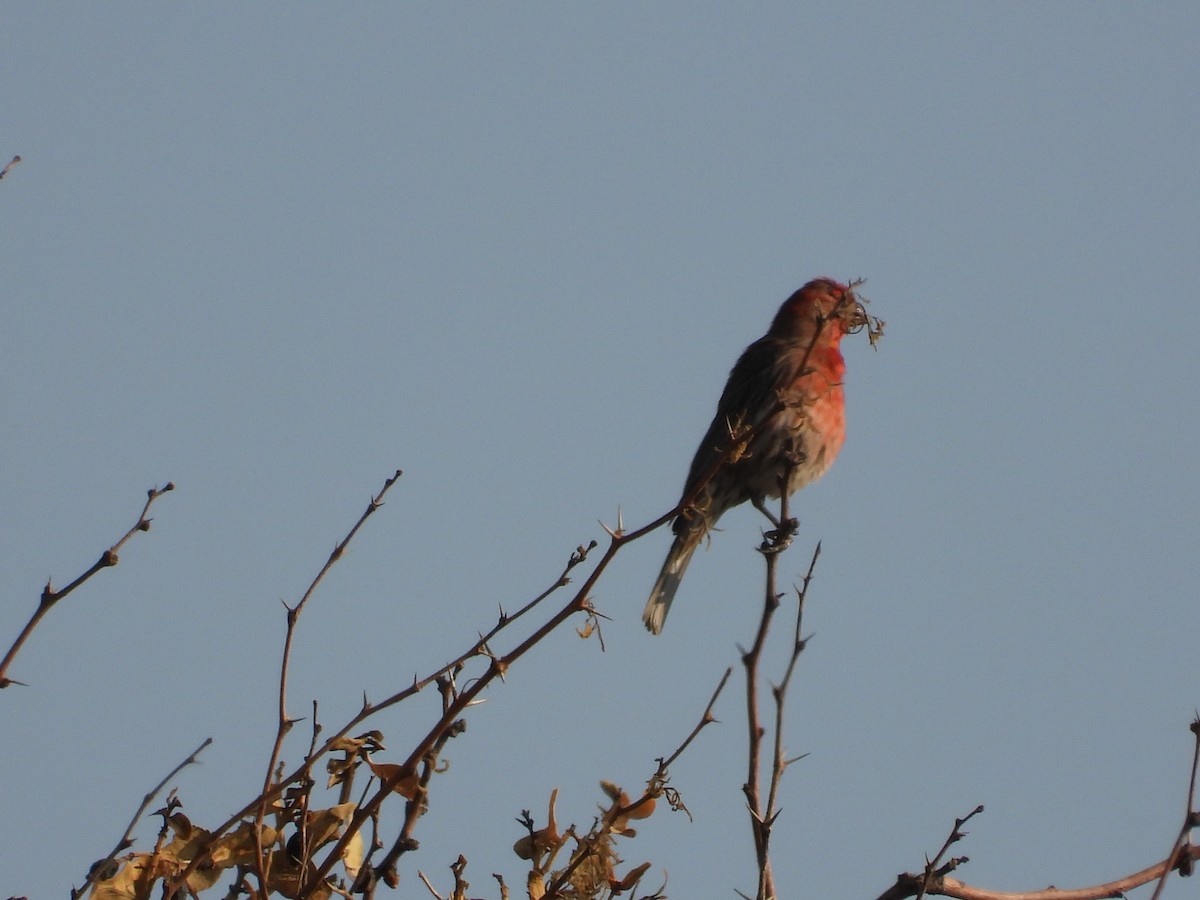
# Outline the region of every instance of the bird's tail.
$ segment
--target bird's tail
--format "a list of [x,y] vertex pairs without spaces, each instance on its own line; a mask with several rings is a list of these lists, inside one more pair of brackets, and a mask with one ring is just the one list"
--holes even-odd
[[671,604],[688,565],[700,541],[701,534],[684,533],[676,537],[652,590],[643,614],[643,621],[649,631],[656,634],[661,632]]

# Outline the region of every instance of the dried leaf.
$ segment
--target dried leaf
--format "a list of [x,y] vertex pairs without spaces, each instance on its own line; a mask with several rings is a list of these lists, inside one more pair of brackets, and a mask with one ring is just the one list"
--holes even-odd
[[609,885],[613,895],[617,895],[625,891],[632,889],[648,869],[652,863],[646,862],[631,870],[619,881],[610,881]]
[[368,757],[364,757],[372,771],[381,782],[388,783],[394,776],[396,780],[391,783],[391,791],[411,800],[415,799],[420,789],[419,777],[413,769],[405,770],[401,764],[387,763],[376,763]]
[[339,837],[345,825],[349,823],[353,816],[356,804],[352,802],[346,802],[326,809],[310,811],[305,819],[308,854],[310,859],[321,846]]
[[350,879],[356,879],[362,866],[364,854],[364,845],[361,828],[351,837],[342,854],[343,865]]
[[152,881],[147,870],[149,859],[148,854],[136,854],[124,863],[112,878],[98,883],[94,886],[91,895],[92,900],[143,900],[150,895]]
[[[211,851],[211,861],[214,868],[225,869],[241,865],[248,866],[256,859],[255,834],[255,823],[251,821],[243,821],[235,830],[221,837],[214,845]],[[269,851],[278,842],[279,833],[273,828],[264,824],[262,831],[262,843],[265,850]]]
[[527,835],[518,840],[513,847],[515,853],[521,858],[527,860],[533,860],[555,848],[561,844],[562,838],[558,831],[556,817],[556,803],[558,790],[556,787],[551,794],[548,806],[548,825],[544,828]]

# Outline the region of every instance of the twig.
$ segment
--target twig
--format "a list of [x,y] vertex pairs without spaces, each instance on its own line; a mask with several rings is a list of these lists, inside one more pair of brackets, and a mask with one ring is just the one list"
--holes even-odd
[[781,502],[780,513],[776,527],[765,535],[759,550],[765,559],[766,579],[763,610],[751,650],[742,652],[742,662],[746,672],[746,693],[748,734],[747,777],[743,787],[749,809],[759,875],[756,896],[759,900],[767,900],[776,896],[769,854],[770,831],[776,814],[770,807],[764,806],[761,793],[761,766],[762,742],[765,730],[761,722],[759,708],[759,686],[761,657],[774,615],[779,606],[781,595],[776,591],[777,563],[780,553],[790,545],[798,527],[796,520],[789,517],[787,487],[795,461],[785,454],[783,472],[780,478]]
[[71,891],[72,900],[83,897],[89,888],[108,867],[120,853],[132,845],[132,832],[150,804],[162,789],[181,771],[187,766],[197,763],[199,754],[212,743],[213,739],[209,736],[190,755],[173,769],[155,786],[146,794],[130,821],[123,835],[109,854],[92,865],[82,886]]
[[437,898],[437,900],[445,900],[434,888],[426,875],[422,871],[418,870],[418,876],[429,891],[433,897]]
[[1193,756],[1187,798],[1184,821],[1165,863],[1163,871],[1150,900],[1159,900],[1169,874],[1176,866],[1181,854],[1188,845],[1191,829],[1200,825],[1200,815],[1195,806],[1195,796],[1198,767],[1200,767],[1200,712],[1194,718],[1189,727],[1194,736]]
[[1153,896],[1157,898],[1168,873],[1177,870],[1188,875],[1196,860],[1200,858],[1200,846],[1188,844],[1187,837],[1190,829],[1200,824],[1200,817],[1193,810],[1197,772],[1200,762],[1200,716],[1190,726],[1197,737],[1188,794],[1188,812],[1180,837],[1165,860],[1118,879],[1101,884],[1073,889],[1050,888],[1032,892],[1004,892],[975,887],[949,876],[949,872],[968,861],[968,857],[955,857],[942,861],[951,846],[966,835],[960,828],[970,819],[984,810],[980,805],[966,816],[955,821],[955,826],[935,857],[927,862],[921,874],[904,873],[898,876],[895,884],[881,894],[876,900],[903,900],[912,896],[919,900],[928,895],[938,895],[967,900],[1106,900],[1110,898],[1123,898],[1127,892],[1157,879],[1159,883]]
[[899,900],[913,896],[920,900],[929,893],[969,900],[1099,900],[1122,897],[1127,892],[1157,879],[1157,884],[1151,900],[1159,899],[1169,873],[1176,870],[1187,874],[1196,860],[1200,858],[1200,847],[1188,844],[1189,831],[1200,824],[1200,817],[1194,809],[1197,773],[1200,768],[1200,715],[1190,725],[1195,738],[1184,823],[1168,857],[1163,861],[1116,880],[1093,886],[1065,890],[1054,888],[1041,891],[1011,893],[988,890],[971,886],[947,875],[965,861],[966,857],[953,858],[943,863],[943,858],[951,846],[964,836],[961,827],[973,816],[983,811],[982,805],[961,819],[957,819],[953,830],[934,859],[928,861],[920,876],[906,873],[899,876],[895,884],[881,895],[877,900]]
[[698,723],[679,747],[665,760],[660,761],[659,771],[665,776],[668,768],[685,750],[704,727],[716,721],[712,714],[712,710],[718,697],[723,690],[732,672],[732,668],[728,667],[725,671],[710,699]]
[[15,155],[12,159],[0,172],[0,179],[2,179],[9,174],[9,171],[16,165],[20,163],[22,159],[19,155]]
[[137,522],[113,545],[102,553],[99,559],[90,568],[61,590],[54,590],[49,580],[42,592],[39,605],[0,663],[0,689],[16,684],[25,684],[6,677],[9,667],[35,628],[54,605],[103,569],[115,566],[119,563],[119,552],[136,532],[149,531],[152,520],[146,517],[151,506],[158,497],[176,488],[172,482],[168,482],[164,487],[148,489],[146,501]]
[[[1002,892],[975,887],[948,876],[937,879],[929,887],[927,894],[956,898],[960,900],[1107,900],[1111,898],[1123,898],[1127,892],[1144,885],[1160,877],[1167,868],[1168,859],[1107,883],[1074,889],[1048,888],[1044,890],[1027,892]],[[876,900],[901,900],[917,896],[925,875],[905,873],[899,876],[895,884],[879,896]],[[1179,868],[1200,859],[1200,845],[1189,845],[1181,851],[1174,867]]]
[[955,869],[961,864],[969,861],[967,857],[952,858],[944,866],[941,861],[951,846],[964,838],[967,834],[961,830],[963,825],[973,817],[984,812],[982,803],[965,816],[961,818],[956,818],[954,826],[939,851],[932,860],[927,859],[921,881],[920,888],[916,896],[918,900],[922,900],[933,883]]
[[335,738],[343,735],[354,729],[367,718],[407,699],[437,681],[446,674],[462,667],[467,661],[475,657],[488,655],[487,644],[501,632],[558,590],[570,584],[569,572],[587,559],[589,552],[598,545],[592,540],[587,546],[579,545],[571,555],[565,567],[552,585],[535,597],[514,614],[507,614],[502,610],[496,624],[487,632],[480,635],[468,649],[449,662],[422,678],[414,680],[411,685],[376,703],[365,703],[361,711]]
[[785,769],[793,760],[785,759],[783,741],[783,725],[786,694],[799,658],[807,643],[802,634],[803,615],[807,594],[821,550],[822,543],[818,542],[811,558],[809,568],[797,593],[797,608],[792,650],[784,675],[778,686],[773,688],[773,696],[776,710],[774,728],[774,746],[772,774],[764,818],[770,821],[774,820],[779,789]]
[[347,546],[367,520],[382,504],[385,495],[401,476],[402,472],[398,468],[393,475],[387,479],[379,493],[373,496],[365,510],[347,534],[336,546],[295,607],[287,607],[286,618],[286,633],[280,669],[277,730],[255,816],[255,839],[256,873],[260,882],[260,890],[263,896],[269,895],[270,891],[266,876],[265,855],[262,839],[262,829],[266,813],[267,799],[284,740],[293,724],[286,711],[287,685],[291,654],[297,622],[304,608],[327,573],[343,555]]

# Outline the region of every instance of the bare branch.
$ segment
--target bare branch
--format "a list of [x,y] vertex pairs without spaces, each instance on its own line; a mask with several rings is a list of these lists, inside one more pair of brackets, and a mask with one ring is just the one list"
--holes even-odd
[[1184,820],[1178,835],[1169,854],[1151,900],[1159,900],[1164,889],[1168,875],[1177,867],[1185,874],[1191,874],[1191,866],[1185,868],[1177,864],[1188,845],[1191,829],[1200,824],[1200,813],[1196,812],[1195,799],[1198,767],[1200,767],[1200,712],[1193,719],[1189,727],[1194,736],[1193,749],[1193,757],[1189,782]]
[[[928,887],[927,894],[969,900],[1104,900],[1124,897],[1127,892],[1161,877],[1167,869],[1168,860],[1164,860],[1125,877],[1098,885],[1074,889],[1048,888],[1044,890],[1027,892],[1001,892],[975,887],[948,876],[937,878]],[[923,874],[901,874],[894,885],[879,896],[876,900],[901,900],[917,896],[921,889],[924,878]],[[1173,869],[1179,869],[1200,859],[1200,845],[1190,845],[1181,851]]]
[[704,727],[716,721],[712,714],[712,710],[718,697],[723,690],[732,672],[732,667],[726,669],[710,699],[702,715],[700,720],[680,746],[667,758],[660,762],[660,770],[665,778],[666,771],[669,767],[684,751]]
[[287,609],[285,642],[281,660],[278,699],[278,713],[277,730],[264,780],[264,787],[257,806],[255,818],[255,840],[256,870],[262,895],[266,897],[270,893],[266,876],[265,856],[262,838],[263,823],[266,814],[267,798],[282,748],[283,742],[293,723],[287,715],[286,706],[287,685],[291,654],[297,622],[302,611],[329,570],[343,555],[346,548],[370,516],[382,506],[384,496],[403,474],[398,468],[385,482],[380,491],[372,497],[367,507],[345,537],[337,544],[324,564],[312,581],[296,607]]
[[173,482],[168,482],[163,488],[151,488],[147,493],[147,499],[136,523],[114,544],[102,553],[98,560],[90,568],[61,590],[54,590],[49,581],[44,588],[37,608],[0,663],[0,689],[16,684],[24,684],[7,677],[9,667],[35,628],[54,605],[103,569],[115,566],[119,563],[119,552],[135,533],[149,531],[152,520],[146,517],[152,505],[158,497],[175,489]]
[[773,691],[775,710],[773,766],[765,817],[772,821],[776,815],[778,794],[784,772],[792,760],[786,759],[783,741],[783,725],[786,694],[799,658],[807,643],[802,635],[803,615],[807,594],[821,550],[821,545],[818,541],[811,558],[809,568],[797,593],[797,608],[792,650],[782,680]]
[[964,817],[956,819],[953,829],[934,858],[927,861],[922,877],[920,889],[917,894],[917,900],[921,900],[935,881],[942,878],[961,864],[969,860],[965,857],[953,858],[943,865],[942,861],[951,846],[964,838],[967,834],[961,830],[963,825],[972,818],[985,810],[982,804],[978,806]]
[[[759,875],[756,896],[759,900],[767,900],[776,896],[769,851],[770,834],[777,812],[774,806],[776,778],[785,765],[782,759],[782,740],[777,730],[775,741],[775,759],[768,802],[764,804],[761,789],[762,743],[765,732],[760,715],[759,685],[761,656],[774,615],[780,604],[780,595],[777,590],[777,563],[779,556],[791,543],[798,529],[798,522],[789,516],[789,500],[787,488],[795,462],[790,454],[785,454],[783,471],[780,477],[780,514],[777,519],[761,504],[756,504],[774,525],[773,530],[766,532],[759,550],[765,560],[766,578],[763,609],[752,648],[742,653],[742,662],[746,672],[746,693],[748,734],[747,777],[742,789],[747,801]],[[776,693],[776,728],[782,723],[781,697]],[[819,551],[819,547],[810,566],[809,577]],[[792,663],[800,652],[794,649]]]

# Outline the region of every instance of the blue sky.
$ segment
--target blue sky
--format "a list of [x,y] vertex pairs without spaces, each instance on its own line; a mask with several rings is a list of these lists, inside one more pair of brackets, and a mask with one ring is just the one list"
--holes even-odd
[[[1180,822],[1200,678],[1195,667],[1198,517],[1195,335],[1200,331],[1197,7],[1186,4],[668,4],[5,6],[0,19],[0,157],[24,157],[0,184],[3,574],[0,643],[20,629],[47,578],[67,583],[134,521],[147,488],[173,479],[149,533],[45,621],[10,673],[31,686],[3,691],[0,890],[33,898],[62,894],[115,840],[145,791],[208,735],[216,742],[177,782],[192,820],[213,825],[254,795],[269,756],[284,614],[390,472],[406,473],[300,620],[289,706],[336,729],[368,694],[378,699],[463,650],[477,632],[551,583],[574,546],[604,535],[597,521],[642,524],[671,507],[731,365],[793,289],[814,275],[869,279],[863,291],[889,328],[878,350],[847,344],[849,438],[833,472],[797,498],[802,531],[781,572],[798,579],[817,540],[824,546],[806,616],[813,638],[794,683],[785,744],[808,757],[788,772],[776,834],[778,883],[787,896],[873,896],[938,848],[956,816],[985,804],[964,845],[966,881],[1008,891],[1106,881],[1162,858]],[[412,893],[418,867],[443,884],[459,851],[481,893],[494,870],[521,884],[514,817],[560,788],[560,818],[590,823],[604,778],[635,787],[682,738],[756,624],[761,575],[754,510],[736,510],[692,565],[663,636],[645,634],[639,612],[669,543],[665,531],[628,547],[596,590],[608,651],[563,631],[512,671],[453,744],[402,877]],[[741,798],[745,738],[738,672],[705,732],[672,773],[697,821],[659,813],[623,849],[626,860],[669,870],[672,897],[728,896],[753,887],[753,853]],[[429,726],[437,698],[422,696],[377,720],[397,755]],[[308,743],[299,733],[283,755],[295,763]]]

